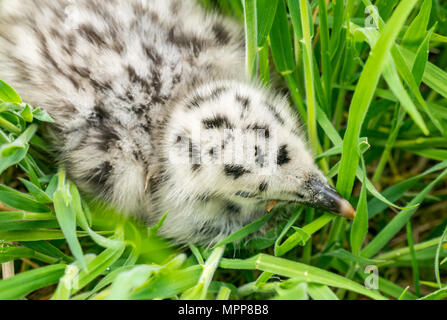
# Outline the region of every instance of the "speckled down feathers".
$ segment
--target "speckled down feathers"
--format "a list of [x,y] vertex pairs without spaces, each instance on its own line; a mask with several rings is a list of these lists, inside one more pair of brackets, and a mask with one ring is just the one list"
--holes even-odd
[[[96,196],[113,204],[123,211],[141,217],[149,223],[155,223],[167,211],[168,216],[160,232],[177,243],[193,242],[209,244],[218,240],[266,213],[266,203],[273,199],[288,201],[304,200],[312,196],[306,192],[305,182],[311,177],[325,181],[306,148],[296,117],[285,98],[271,93],[268,89],[244,78],[244,41],[242,28],[231,19],[205,11],[191,0],[56,0],[2,0],[0,6],[0,78],[12,84],[27,102],[46,108],[55,120],[49,135],[59,161],[65,166],[70,177],[84,192]],[[251,160],[243,163],[234,160],[235,150],[229,147],[237,129],[252,135],[261,130],[269,143],[262,145],[249,145],[240,150],[245,155],[252,155]],[[221,162],[222,156],[230,161]]]

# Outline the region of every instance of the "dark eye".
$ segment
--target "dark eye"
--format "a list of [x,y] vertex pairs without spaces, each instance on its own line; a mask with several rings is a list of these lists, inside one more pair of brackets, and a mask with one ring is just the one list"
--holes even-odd
[[277,164],[281,166],[282,165],[287,164],[291,160],[289,157],[289,155],[287,149],[287,145],[282,145],[279,150],[278,152],[277,159]]
[[306,197],[302,194],[300,193],[296,193],[294,195],[298,198],[303,199]]

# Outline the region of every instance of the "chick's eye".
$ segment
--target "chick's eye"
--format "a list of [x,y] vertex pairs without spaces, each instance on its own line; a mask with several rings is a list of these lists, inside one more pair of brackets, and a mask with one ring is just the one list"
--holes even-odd
[[289,163],[291,159],[290,160],[289,154],[287,149],[287,145],[282,145],[278,151],[277,160],[277,164],[280,166]]

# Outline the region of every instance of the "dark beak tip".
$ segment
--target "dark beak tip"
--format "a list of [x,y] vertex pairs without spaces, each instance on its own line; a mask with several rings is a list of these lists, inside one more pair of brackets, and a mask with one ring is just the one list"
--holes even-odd
[[315,181],[310,181],[310,185],[317,196],[313,202],[311,202],[310,206],[328,211],[351,220],[355,219],[356,212],[350,203],[344,198],[333,188],[327,183],[323,182],[319,180],[313,180]]

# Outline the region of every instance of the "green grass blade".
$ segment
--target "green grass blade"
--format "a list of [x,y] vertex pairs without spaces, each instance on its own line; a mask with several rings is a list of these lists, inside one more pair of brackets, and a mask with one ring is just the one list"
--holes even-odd
[[417,2],[414,0],[402,0],[395,10],[392,16],[386,25],[363,70],[352,99],[348,121],[348,126],[343,145],[343,151],[337,185],[339,192],[344,196],[349,198],[353,187],[359,156],[359,151],[357,147],[357,143],[360,135],[360,131],[367,111],[373,98],[374,92],[393,45],[398,35],[410,12]]
[[22,101],[20,97],[12,87],[6,83],[4,81],[0,80],[0,100],[2,100],[5,102],[20,104]]
[[[270,33],[270,44],[273,60],[277,70],[284,78],[289,88],[292,97],[299,111],[301,117],[303,121],[307,121],[307,113],[302,101],[302,97],[296,77],[296,66],[292,38],[290,32],[288,20],[287,9],[284,1],[278,1],[278,6],[275,18]],[[294,18],[292,15],[292,22]]]
[[356,215],[353,222],[350,235],[350,242],[353,255],[359,255],[362,245],[366,236],[368,232],[368,219],[366,187],[366,171],[363,159],[362,158],[363,175],[362,179],[363,181],[361,190],[359,200],[356,211]]
[[[417,209],[415,208],[404,210],[392,219],[381,231],[361,252],[362,256],[369,258],[379,252],[391,239],[407,222],[411,217]],[[425,198],[429,191],[447,175],[447,170],[445,170],[409,203],[409,207],[415,205],[421,202]]]
[[432,0],[424,0],[419,12],[416,18],[414,19],[405,33],[402,42],[402,46],[414,52],[416,52],[419,46],[423,41],[426,35],[427,26],[429,22],[431,9],[432,5]]
[[44,205],[29,198],[26,194],[15,192],[4,191],[4,188],[0,188],[0,202],[1,202],[10,207],[19,210],[36,213],[47,213],[52,212],[50,208]]
[[78,190],[76,186],[72,183],[68,181],[69,188],[69,192],[71,200],[71,205],[73,210],[76,214],[76,220],[79,225],[84,231],[88,232],[91,238],[98,244],[103,247],[108,248],[117,248],[124,244],[122,241],[107,238],[100,235],[90,228],[84,209],[82,205],[81,198]]
[[31,125],[15,140],[9,143],[3,144],[0,147],[0,174],[9,167],[17,164],[24,159],[28,152],[29,148],[28,142],[33,136],[37,130],[37,125]]
[[118,276],[122,273],[131,270],[136,266],[133,265],[126,265],[128,266],[123,266],[116,269],[107,274],[101,281],[97,283],[90,293],[90,295],[92,295],[98,292],[113,283]]
[[311,283],[309,284],[308,285],[308,293],[310,297],[314,300],[339,300],[337,296],[334,293],[328,286],[319,284]]
[[135,292],[130,297],[130,299],[137,300],[160,299],[164,299],[172,297],[187,290],[192,287],[198,282],[203,270],[202,266],[197,265],[178,271],[160,275],[160,276],[153,279],[148,285],[144,286]]
[[[6,231],[0,231],[0,239],[11,242],[16,241],[32,241],[55,240],[60,240],[65,239],[64,233],[58,230],[48,229],[38,229],[34,230],[28,230]],[[78,232],[77,235],[79,237],[83,237],[88,236],[88,233],[82,232]]]
[[229,300],[231,295],[231,289],[223,285],[219,290],[219,291],[216,297],[216,300],[219,301]]
[[416,57],[413,65],[412,72],[414,76],[416,83],[420,85],[421,81],[422,81],[426,66],[427,62],[429,58],[429,42],[435,28],[435,26],[428,31],[426,36],[424,40],[418,49],[416,53]]
[[51,300],[69,300],[73,286],[76,282],[80,270],[78,264],[77,260],[74,264],[69,265],[66,267],[64,276],[61,278],[54,294],[51,298]]
[[303,282],[299,282],[296,284],[290,288],[290,287],[283,289],[281,285],[276,288],[276,292],[279,293],[274,297],[271,299],[273,300],[309,300],[308,290],[308,286],[307,283]]
[[443,287],[445,288],[440,289],[425,296],[420,299],[421,300],[445,300],[443,299],[447,298],[447,287]]
[[440,270],[439,269],[440,265],[439,261],[442,245],[447,238],[447,227],[446,227],[439,241],[436,252],[435,261],[434,260],[435,266],[435,274],[437,283],[440,289],[442,287],[440,274]]
[[187,300],[205,300],[210,284],[218,266],[220,260],[225,250],[225,246],[219,246],[214,249],[203,266],[203,271],[197,284],[197,285],[187,291],[182,295],[182,299]]
[[[307,122],[308,136],[310,141],[310,145],[315,155],[319,153],[319,141],[317,133],[316,107],[314,72],[313,62],[312,45],[311,37],[312,31],[311,27],[312,25],[308,14],[306,14],[309,10],[307,0],[299,0],[300,6],[300,12],[305,14],[301,14],[301,24],[304,46],[303,50],[304,70],[304,74],[307,105]],[[301,13],[295,13],[291,12],[292,15],[298,15]],[[295,7],[291,7],[290,10]]]
[[366,265],[371,264],[377,264],[385,262],[385,260],[369,259],[356,255],[355,255],[344,249],[337,249],[324,254],[322,255],[324,256],[335,257],[343,261],[350,263],[357,263]]
[[381,300],[386,298],[373,291],[367,289],[361,285],[353,281],[336,274],[311,266],[288,260],[263,254],[260,254],[246,260],[238,260],[222,259],[220,265],[222,268],[251,269],[255,269],[273,273],[275,274],[292,278],[298,278],[304,281],[322,284],[335,287],[347,289],[369,297],[373,299]]
[[[387,189],[382,193],[386,199],[388,199],[393,202],[401,198],[404,194],[407,191],[415,185],[419,180],[428,175],[437,171],[445,169],[447,166],[447,161],[438,164],[423,173],[419,175],[398,183],[392,186]],[[368,210],[370,218],[374,217],[376,215],[385,209],[389,205],[377,198],[373,198],[368,204]]]
[[215,248],[226,245],[230,243],[238,242],[249,235],[254,233],[258,231],[261,227],[267,223],[273,215],[275,211],[273,211],[268,214],[257,220],[249,224],[237,231],[227,237],[212,247]]
[[33,183],[27,180],[20,178],[19,180],[24,184],[27,189],[39,203],[46,204],[50,204],[53,202],[51,198],[40,188]]
[[54,204],[56,216],[62,231],[73,255],[80,263],[81,268],[86,269],[86,265],[83,254],[82,249],[76,234],[76,214],[72,205],[72,199],[69,190],[69,184],[65,180],[65,173],[62,169],[59,174],[59,182],[58,187],[54,195]]
[[279,1],[276,15],[271,29],[270,38],[272,54],[277,70],[283,75],[287,75],[292,73],[295,69],[295,65],[292,44],[292,39],[290,35],[289,26],[288,22],[286,9],[284,1]]
[[62,276],[63,276],[66,265],[60,264],[56,264],[21,273],[11,278],[4,280],[0,280],[0,300],[17,300],[38,289],[57,283]]
[[116,278],[111,287],[109,295],[107,296],[107,300],[128,300],[131,294],[134,289],[139,287],[145,283],[153,274],[160,270],[161,267],[156,265],[154,266],[145,265],[136,266],[130,270],[121,272]]
[[256,0],[257,16],[257,44],[258,48],[263,47],[266,41],[271,29],[276,13],[278,0]]
[[31,242],[21,241],[21,244],[36,251],[57,259],[61,260],[67,263],[72,263],[74,259],[68,256],[56,247],[48,242],[46,241],[33,241]]
[[30,258],[35,256],[35,252],[33,250],[26,248],[11,246],[3,244],[0,248],[0,263],[4,263],[10,261],[20,258]]
[[[443,70],[437,66],[429,62],[426,65],[425,71],[423,77],[423,82],[431,88],[440,94],[445,98],[447,98],[447,72]],[[408,65],[412,65],[412,62],[415,58],[415,53],[413,53],[407,49],[401,47],[400,49],[402,52],[402,56],[405,61]]]
[[415,292],[418,297],[420,296],[420,285],[419,272],[419,268],[415,250],[414,248],[413,229],[411,224],[411,220],[409,220],[406,225],[407,239],[408,244],[410,251],[412,263],[413,276],[414,282]]
[[0,214],[0,223],[15,222],[23,221],[44,220],[50,220],[55,219],[54,215],[50,213],[46,214],[36,213],[32,213],[20,211],[14,212],[1,211]]
[[274,255],[277,256],[281,256],[281,253],[283,253],[283,247],[281,247],[281,244],[282,240],[292,226],[300,216],[304,208],[301,208],[295,212],[292,217],[290,217],[287,223],[278,237],[275,242],[274,251]]
[[319,0],[319,10],[320,24],[321,46],[321,55],[322,75],[326,100],[326,104],[329,114],[331,114],[332,100],[332,71],[330,55],[331,54],[330,50],[329,33],[328,16],[326,2],[325,0]]
[[247,76],[251,77],[255,76],[257,71],[256,68],[257,44],[257,23],[256,4],[256,0],[243,0],[244,8],[244,20],[245,24],[246,44],[246,72]]
[[77,286],[73,289],[73,293],[77,292],[99,276],[101,274],[117,260],[120,258],[124,251],[125,247],[123,244],[121,247],[115,248],[110,248],[106,249],[89,263],[86,268],[82,270],[79,274],[77,282]]

